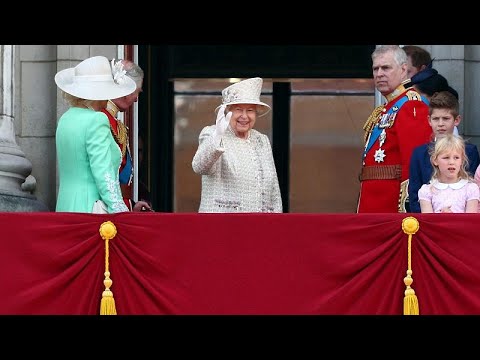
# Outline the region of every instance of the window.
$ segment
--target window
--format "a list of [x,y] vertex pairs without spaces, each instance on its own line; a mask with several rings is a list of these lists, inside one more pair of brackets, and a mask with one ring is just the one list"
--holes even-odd
[[[291,82],[290,147],[289,196],[290,212],[320,213],[355,212],[359,187],[358,176],[361,165],[361,156],[363,149],[363,125],[374,107],[374,87],[372,79],[275,79],[275,81]],[[214,124],[216,117],[213,111],[220,103],[222,89],[229,85],[230,79],[178,79],[174,81],[175,103],[174,162],[174,212],[198,212],[201,189],[201,177],[193,172],[191,163],[198,145],[198,136],[203,127]],[[257,121],[255,128],[272,138],[272,111]],[[262,101],[272,105],[272,79],[264,79]]]

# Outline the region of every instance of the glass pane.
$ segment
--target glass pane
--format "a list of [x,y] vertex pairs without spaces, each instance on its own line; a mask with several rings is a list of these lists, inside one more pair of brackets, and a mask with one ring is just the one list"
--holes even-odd
[[[206,93],[217,94],[219,100],[220,98],[222,89],[223,89],[232,83],[237,82],[244,79],[242,78],[233,78],[221,79],[209,78],[207,79],[175,79],[174,84],[174,89],[175,93],[189,93],[193,94]],[[269,93],[272,89],[272,83],[265,78],[262,89],[262,92]]]
[[337,96],[293,96],[291,100],[292,104],[290,163],[290,212],[305,213],[341,213],[356,212],[356,204],[358,196],[359,186],[358,176],[361,165],[361,156],[363,149],[363,125],[373,109],[374,101],[374,95],[361,96],[348,95]]
[[347,79],[292,79],[291,84],[292,94],[301,94],[307,92],[311,92],[317,94],[337,94],[370,95],[374,93],[374,88],[373,79]]
[[213,111],[218,104],[218,95],[214,96],[202,95],[203,96],[183,95],[176,95],[175,99],[176,117],[174,139],[174,191],[175,195],[174,200],[174,212],[197,212],[199,204],[201,187],[201,177],[193,172],[191,164],[194,155],[198,144],[198,136],[203,127],[210,124],[214,124],[215,120],[215,116]]

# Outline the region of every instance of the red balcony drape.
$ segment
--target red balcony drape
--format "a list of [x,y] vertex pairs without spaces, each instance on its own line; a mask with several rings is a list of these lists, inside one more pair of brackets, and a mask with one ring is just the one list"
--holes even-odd
[[[99,232],[100,225],[108,219],[117,227],[117,235],[109,243],[109,268],[117,314],[402,314],[407,264],[407,235],[401,230],[405,214],[213,214],[129,213],[109,215],[62,213],[0,213],[1,238],[0,243],[0,314],[99,314],[105,267],[105,243]],[[421,315],[436,314],[480,314],[480,238],[477,234],[478,214],[415,214],[421,227],[412,239],[413,288],[418,298]]]

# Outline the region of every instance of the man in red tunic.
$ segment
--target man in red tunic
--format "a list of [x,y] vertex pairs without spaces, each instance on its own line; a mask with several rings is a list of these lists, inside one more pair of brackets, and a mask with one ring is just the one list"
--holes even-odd
[[375,87],[387,101],[383,106],[376,107],[365,124],[365,147],[362,160],[362,169],[359,177],[361,184],[357,213],[383,213],[404,212],[408,211],[408,192],[409,164],[412,151],[416,147],[431,140],[432,130],[428,123],[428,106],[413,88],[405,88],[405,84],[410,81],[407,77],[407,56],[404,50],[396,45],[384,45],[376,48],[372,55],[372,65]]
[[122,76],[127,76],[134,80],[137,86],[135,92],[123,97],[109,100],[107,104],[107,108],[102,110],[107,116],[109,120],[112,134],[120,148],[122,155],[122,160],[119,172],[120,187],[122,191],[122,195],[127,206],[132,211],[152,211],[151,207],[148,202],[141,200],[135,203],[133,200],[133,188],[132,184],[133,174],[133,162],[129,145],[129,140],[128,129],[124,123],[117,119],[117,113],[126,111],[137,101],[139,95],[142,90],[144,73],[142,69],[136,64],[129,60],[120,60],[116,63],[112,60],[112,71],[115,81],[122,81]]

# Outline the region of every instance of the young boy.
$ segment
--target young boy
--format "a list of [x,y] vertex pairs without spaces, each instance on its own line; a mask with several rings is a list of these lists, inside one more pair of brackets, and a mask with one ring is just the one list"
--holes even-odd
[[[409,197],[410,212],[417,213],[421,212],[420,205],[418,199],[418,192],[422,185],[429,183],[432,176],[433,170],[430,160],[430,151],[434,146],[435,140],[444,137],[448,134],[453,134],[454,128],[459,125],[461,118],[459,114],[459,103],[457,98],[449,91],[441,91],[433,95],[430,100],[428,122],[432,128],[434,139],[432,142],[418,146],[413,150],[410,162],[408,191]],[[469,163],[468,170],[472,177],[480,163],[480,158],[477,146],[466,142],[466,152]]]

